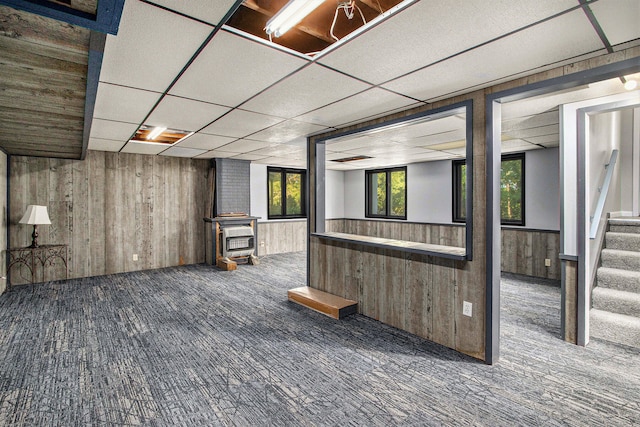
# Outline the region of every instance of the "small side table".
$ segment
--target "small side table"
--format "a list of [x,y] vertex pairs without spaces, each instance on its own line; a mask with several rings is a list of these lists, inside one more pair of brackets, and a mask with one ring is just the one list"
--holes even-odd
[[[7,249],[8,258],[7,273],[7,288],[11,289],[11,271],[13,267],[17,268],[19,276],[30,283],[35,283],[38,278],[45,282],[45,269],[60,265],[64,266],[64,279],[68,279],[68,270],[67,251],[68,245],[64,244],[55,244],[53,245],[41,245],[35,248],[29,247]],[[38,274],[39,270],[42,273]]]

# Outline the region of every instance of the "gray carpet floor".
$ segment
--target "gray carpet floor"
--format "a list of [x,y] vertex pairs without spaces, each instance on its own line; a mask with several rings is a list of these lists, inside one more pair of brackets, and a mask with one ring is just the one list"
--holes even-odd
[[304,284],[305,253],[263,257],[259,266],[240,266],[236,272],[224,272],[202,265],[179,267],[17,287],[0,298],[0,425],[33,426],[119,425],[186,426],[231,425],[346,425],[387,426],[391,425],[532,426],[623,426],[640,424],[640,356],[636,350],[594,339],[586,349],[559,340],[559,287],[513,276],[503,277],[501,361],[493,367],[357,314],[338,322],[286,301],[286,289]]

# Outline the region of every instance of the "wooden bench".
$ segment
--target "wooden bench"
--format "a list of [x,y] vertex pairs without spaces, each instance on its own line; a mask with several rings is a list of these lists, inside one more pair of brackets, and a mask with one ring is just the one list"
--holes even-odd
[[306,286],[301,287],[288,290],[288,300],[299,304],[336,319],[340,319],[351,314],[356,313],[357,309],[357,302]]

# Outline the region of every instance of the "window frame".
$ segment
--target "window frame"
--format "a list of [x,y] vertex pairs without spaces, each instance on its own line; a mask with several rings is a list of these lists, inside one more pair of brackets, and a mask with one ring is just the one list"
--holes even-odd
[[[466,165],[466,159],[452,160],[452,183],[453,187],[452,202],[452,222],[457,223],[462,223],[466,221],[466,217],[460,216],[460,199],[461,187],[460,174],[459,172],[461,165]],[[521,220],[506,220],[501,216],[500,221],[501,225],[512,226],[525,226],[525,202],[526,198],[525,173],[525,159],[526,157],[524,152],[516,153],[503,154],[501,157],[501,166],[503,161],[516,160],[521,160],[521,181],[522,185],[521,210]]]
[[[266,185],[267,195],[267,219],[294,219],[307,218],[306,209],[307,202],[306,201],[306,169],[301,169],[285,167],[267,166],[267,173]],[[301,214],[287,214],[286,199],[286,175],[292,173],[300,175],[301,183],[300,205],[301,209]],[[281,215],[272,215],[269,208],[271,204],[270,202],[269,185],[269,177],[271,173],[280,173],[282,185],[281,196]]]
[[[520,220],[505,220],[500,214],[500,219],[501,225],[518,226],[525,226],[525,201],[526,197],[525,174],[525,155],[524,151],[519,153],[515,153],[503,154],[501,157],[501,172],[502,170],[502,162],[506,161],[517,160],[521,160],[521,184],[522,188],[521,193],[521,216]],[[502,182],[502,175],[500,178],[500,182]]]
[[[407,207],[408,203],[407,196],[408,185],[407,174],[407,165],[397,167],[372,169],[370,170],[365,170],[365,218],[372,218],[383,219],[406,220],[407,218]],[[372,214],[371,182],[370,176],[374,174],[384,173],[386,174],[385,205],[386,211],[386,215]],[[401,171],[404,173],[405,182],[404,191],[404,215],[402,216],[390,214],[391,210],[391,196],[391,173]]]
[[464,216],[460,215],[460,209],[463,205],[466,209],[466,200],[463,201],[461,195],[462,184],[460,171],[462,166],[466,166],[466,159],[452,160],[452,179],[453,183],[452,204],[452,222],[457,223],[466,223],[466,215]]

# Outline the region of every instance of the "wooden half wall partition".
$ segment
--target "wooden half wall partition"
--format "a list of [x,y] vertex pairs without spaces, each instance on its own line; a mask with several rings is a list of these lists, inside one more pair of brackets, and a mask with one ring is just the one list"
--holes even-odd
[[[503,227],[501,231],[502,248],[501,253],[501,272],[518,274],[560,281],[560,231],[507,228]],[[464,225],[452,224],[439,224],[363,219],[331,219],[326,221],[327,231],[411,241],[457,247],[464,247],[465,241]],[[550,266],[545,266],[545,260],[549,260]]]
[[[486,360],[485,314],[486,298],[485,230],[483,226],[485,217],[484,154],[484,91],[478,91],[468,95],[454,98],[353,126],[330,133],[309,138],[308,160],[309,214],[309,286],[350,299],[358,301],[359,311],[363,314],[482,360]],[[323,188],[324,170],[318,170],[316,164],[324,165],[324,150],[319,145],[332,136],[374,127],[383,123],[399,121],[407,117],[455,108],[460,105],[466,105],[467,116],[473,125],[468,127],[468,147],[473,151],[467,158],[473,172],[469,177],[473,183],[473,192],[467,209],[473,222],[473,231],[466,245],[469,255],[460,259],[366,246],[357,242],[337,242],[315,233],[324,231],[324,203],[316,203],[324,199]],[[463,315],[463,301],[472,302],[473,312],[471,317]]]

